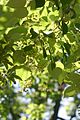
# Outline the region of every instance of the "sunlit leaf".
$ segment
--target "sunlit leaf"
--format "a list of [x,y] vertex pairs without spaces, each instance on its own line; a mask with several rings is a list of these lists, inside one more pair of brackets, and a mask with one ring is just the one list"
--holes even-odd
[[26,80],[31,76],[30,72],[25,70],[24,68],[19,68],[21,69],[16,69],[16,75],[20,77],[23,81],[22,82],[22,87],[25,79]]
[[62,69],[64,69],[64,65],[59,61],[56,62],[56,67],[58,67]]
[[75,89],[73,88],[75,87],[70,86],[68,87],[64,90],[64,97],[71,97],[75,95],[76,93]]

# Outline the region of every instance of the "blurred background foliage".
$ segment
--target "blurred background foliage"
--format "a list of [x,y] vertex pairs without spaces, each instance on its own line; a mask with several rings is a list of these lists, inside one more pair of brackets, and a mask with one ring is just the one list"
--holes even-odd
[[[63,97],[67,97],[74,96],[74,102],[76,105],[75,109],[79,103],[78,97],[77,96],[80,92],[80,35],[80,0],[39,0],[0,0],[0,114],[1,120],[17,120],[19,119],[24,120],[28,119],[29,120],[41,120],[45,118],[44,112],[50,111],[50,114],[51,120],[56,120],[58,115],[58,111],[60,106],[60,102]],[[14,87],[16,84],[20,84],[20,88],[16,93]],[[24,101],[22,104],[23,98],[25,101],[30,100],[30,102],[26,104]],[[51,101],[51,104],[48,103]],[[25,95],[22,94],[25,93]],[[22,114],[22,119],[21,117]]]

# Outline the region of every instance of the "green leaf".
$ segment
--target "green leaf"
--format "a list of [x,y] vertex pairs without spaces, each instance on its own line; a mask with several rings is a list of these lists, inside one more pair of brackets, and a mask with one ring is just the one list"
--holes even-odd
[[51,31],[44,31],[43,34],[45,37],[49,37],[48,38],[49,45],[52,49],[56,41],[55,34]]
[[18,63],[23,64],[26,60],[26,56],[24,52],[25,51],[20,50],[16,50],[13,54],[13,59],[14,63]]
[[69,5],[72,1],[73,0],[66,0],[68,1],[64,0],[61,0],[62,5],[64,9],[68,6],[65,5]]
[[48,17],[47,16],[43,16],[42,19],[47,22],[48,22]]
[[6,29],[8,27],[13,27],[19,23],[19,19],[17,17],[13,16],[13,12],[12,15],[8,17],[5,18],[7,18],[7,22],[5,24]]
[[55,36],[55,33],[54,35],[53,31],[44,31],[43,34],[45,37],[53,38],[54,40]]
[[65,33],[66,35],[68,31],[68,27],[66,23],[62,21],[62,30],[63,36]]
[[62,69],[64,69],[64,64],[63,64],[59,61],[56,62],[56,67],[58,67]]
[[24,52],[30,51],[33,50],[34,45],[29,45],[23,48]]
[[14,28],[9,31],[7,35],[5,33],[5,36],[4,36],[6,40],[10,41],[14,41],[13,42],[18,40],[18,42],[21,38],[22,37],[24,36],[22,35],[26,35],[27,31],[27,29],[25,27],[21,26]]
[[34,30],[32,27],[30,30],[31,36],[32,34],[31,38],[33,39],[37,37],[38,35]]
[[22,18],[27,17],[28,13],[27,8],[25,7],[21,7],[23,8],[16,8],[13,14],[13,17],[20,18]]
[[24,80],[25,80],[31,76],[31,75],[30,71],[25,70],[27,69],[21,68],[20,69],[16,69],[16,75],[20,77],[23,81],[22,82],[24,82]]
[[67,64],[70,64],[71,66],[71,63],[77,62],[77,61],[80,57],[80,48],[79,48],[74,52],[73,53],[73,54],[69,56],[67,60]]
[[71,81],[74,85],[74,86],[79,87],[80,83],[80,75],[76,73],[72,72],[68,74],[67,75],[67,80]]
[[17,8],[24,7],[26,3],[26,0],[9,0],[9,3],[8,1],[7,6],[14,8]]
[[76,17],[76,13],[73,8],[72,10],[71,8],[70,12],[71,16],[71,19],[74,19]]
[[54,0],[55,4],[59,11],[60,6],[59,8],[59,0]]
[[[60,74],[62,73],[62,69],[58,67],[54,68],[54,65],[52,66],[51,63],[48,65],[48,71],[50,75],[55,79],[57,80],[59,79]],[[53,68],[52,68],[53,67]]]
[[42,59],[38,62],[38,66],[39,70],[43,71],[43,70],[47,65],[48,61],[44,59]]
[[68,1],[64,0],[61,0],[61,2],[63,5],[68,4],[70,4],[72,0],[66,0]]
[[27,29],[25,27],[21,26],[17,27],[16,27],[10,30],[8,34],[12,34],[17,33],[15,32],[22,34],[20,33],[25,33],[26,34],[27,33]]
[[76,12],[77,19],[80,15],[80,4],[76,3],[74,7],[74,11]]
[[53,38],[49,38],[48,40],[50,48],[53,48],[55,43],[56,43],[56,39],[55,38],[51,39]]
[[48,66],[48,72],[51,73],[52,73],[52,72],[55,67],[55,62],[53,61],[51,61]]
[[[59,77],[59,80],[58,80],[60,84],[64,81],[65,81],[66,74],[65,70],[64,72],[63,70]],[[66,83],[67,82],[65,82],[65,83]]]
[[75,29],[80,32],[80,23],[75,23]]
[[45,0],[35,0],[36,4],[36,8],[41,7],[43,7],[45,3]]
[[9,71],[6,73],[10,74],[8,73],[12,73],[19,67],[16,65],[11,68],[7,70]]
[[77,0],[77,3],[80,3],[80,0]]
[[10,65],[11,66],[13,66],[13,63],[9,61],[9,60],[5,58],[4,62]]
[[31,10],[35,10],[36,6],[36,4],[35,0],[31,0],[29,4],[31,9]]
[[69,55],[70,55],[70,51],[71,45],[67,42],[68,43],[64,43],[64,46],[68,54]]
[[59,16],[59,11],[57,10],[56,9],[53,13],[53,11],[49,13],[49,18],[51,21],[55,21],[58,20]]
[[31,3],[30,4],[31,10],[33,10],[40,7],[43,7],[45,3],[45,0],[33,0],[29,2]]
[[14,78],[21,80],[22,80],[21,77],[17,76],[19,75],[14,75]]
[[49,17],[51,21],[55,21],[58,20],[58,16],[50,15]]
[[47,56],[47,54],[45,48],[43,46],[43,57],[46,58]]
[[71,43],[72,43],[76,40],[74,35],[70,32],[68,32],[67,35],[68,38]]
[[73,86],[70,86],[64,90],[64,97],[71,97],[75,95],[76,93],[76,92]]

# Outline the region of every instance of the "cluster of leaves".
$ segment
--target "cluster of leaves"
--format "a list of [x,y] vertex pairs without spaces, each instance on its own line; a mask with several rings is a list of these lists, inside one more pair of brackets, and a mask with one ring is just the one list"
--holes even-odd
[[20,89],[18,85],[18,87],[17,89],[14,83],[13,86],[10,86],[10,85],[8,82],[5,88],[6,89],[0,90],[0,119],[2,119],[7,120],[5,119],[12,120],[16,120],[17,118],[17,120],[21,118],[23,118],[23,114],[26,119],[28,116],[28,114],[26,114],[25,108],[27,108],[26,96],[25,96],[21,93],[19,89]]
[[[33,102],[37,104],[46,103],[47,99],[47,98],[51,98],[53,101],[56,95],[56,100],[57,98],[59,93],[59,89],[61,91],[64,89],[60,86],[63,82],[70,85],[64,92],[64,96],[71,96],[75,95],[80,92],[79,88],[80,84],[80,76],[79,72],[80,66],[80,22],[79,24],[80,18],[80,0],[66,0],[68,1],[62,0],[6,0],[1,0],[0,3],[0,87],[3,91],[4,88],[5,90],[8,83],[12,86],[12,83],[16,83],[17,78],[18,79],[20,80],[20,84],[23,90],[24,90],[29,87],[30,89],[34,88],[35,89],[35,93],[30,96],[32,98]],[[40,117],[38,112],[38,115],[35,113],[36,114],[32,116],[38,117]],[[57,84],[59,88],[55,88],[55,84]],[[39,79],[38,84],[37,82],[37,78]],[[57,93],[56,91],[55,89],[57,89]]]

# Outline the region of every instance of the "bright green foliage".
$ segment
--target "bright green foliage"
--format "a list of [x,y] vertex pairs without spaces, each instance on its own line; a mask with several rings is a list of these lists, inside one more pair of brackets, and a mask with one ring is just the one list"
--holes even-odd
[[[37,114],[36,119],[37,117],[41,119],[44,116],[39,114],[44,111],[45,107],[47,98],[51,98],[54,102],[55,95],[62,94],[58,89],[56,93],[55,90],[55,83],[61,84],[64,82],[70,85],[72,85],[71,86],[63,92],[64,96],[70,96],[75,95],[80,92],[79,85],[80,87],[80,72],[79,74],[80,66],[80,12],[80,0],[26,0],[0,0],[0,88],[6,90],[7,82],[8,81],[10,86],[10,88],[14,82],[15,84],[17,79],[18,79],[20,83],[22,91],[23,90],[24,90],[29,87],[29,88],[33,88],[35,89],[35,93],[30,96],[34,104],[34,105],[29,106],[33,109],[35,104],[35,108],[37,107],[37,104],[40,104],[38,109],[40,109],[40,110]],[[35,119],[36,111],[32,114],[32,119],[29,120],[31,120]],[[38,77],[40,79],[38,83],[36,83],[36,78]],[[31,114],[31,111],[29,111],[29,114]],[[43,100],[44,106],[42,103]],[[42,111],[41,110],[42,108],[44,110]]]

